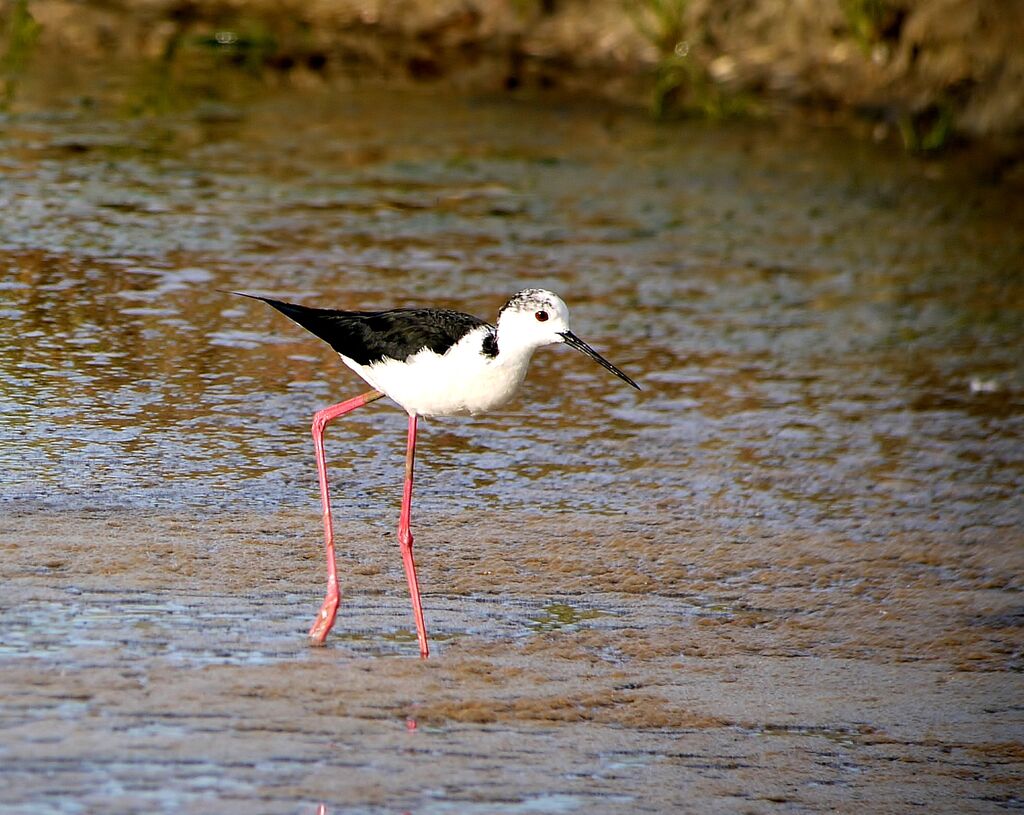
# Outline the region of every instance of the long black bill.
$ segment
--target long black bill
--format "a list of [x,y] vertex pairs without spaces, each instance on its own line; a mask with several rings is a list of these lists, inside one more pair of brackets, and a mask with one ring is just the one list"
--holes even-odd
[[571,347],[582,352],[597,362],[603,367],[630,385],[639,390],[640,386],[628,376],[598,353],[586,343],[570,331],[562,332],[561,333],[565,343]]

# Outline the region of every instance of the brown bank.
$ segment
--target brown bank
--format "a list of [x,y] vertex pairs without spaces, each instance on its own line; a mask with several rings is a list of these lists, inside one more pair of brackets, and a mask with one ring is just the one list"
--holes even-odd
[[8,26],[8,50],[21,51],[27,38],[45,51],[59,50],[82,59],[148,58],[168,66],[193,49],[214,49],[247,69],[267,69],[303,82],[320,75],[404,79],[472,89],[552,89],[710,116],[763,113],[776,104],[797,105],[823,115],[843,110],[867,123],[875,139],[901,140],[907,148],[929,150],[944,146],[956,137],[983,138],[1006,161],[1013,155],[1024,126],[1024,11],[1015,0],[830,0],[796,4],[774,0],[719,2],[712,0],[534,0],[404,0],[333,0],[276,2],[235,0],[72,2],[65,0],[11,0],[5,7],[9,22],[19,7],[27,10],[40,29]]

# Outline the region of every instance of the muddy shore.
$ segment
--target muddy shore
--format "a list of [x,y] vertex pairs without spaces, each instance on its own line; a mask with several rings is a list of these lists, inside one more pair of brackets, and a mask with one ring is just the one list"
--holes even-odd
[[[459,533],[445,517],[421,518],[420,561],[435,654],[427,663],[417,659],[398,559],[379,529],[344,524],[341,566],[346,597],[334,637],[324,649],[307,647],[302,634],[317,604],[321,565],[312,545],[317,519],[312,513],[261,515],[184,512],[172,515],[17,514],[2,520],[5,631],[0,683],[5,688],[0,805],[14,812],[139,812],[313,812],[321,801],[333,812],[855,812],[995,812],[1016,807],[1024,765],[1016,619],[1024,542],[1018,534],[958,547],[944,538],[863,546],[832,536],[768,536],[756,527],[724,533],[713,522],[642,517],[605,521],[575,518],[569,535],[562,516],[517,524],[513,549],[500,521],[486,535]],[[490,519],[460,517],[457,522],[479,531]]]

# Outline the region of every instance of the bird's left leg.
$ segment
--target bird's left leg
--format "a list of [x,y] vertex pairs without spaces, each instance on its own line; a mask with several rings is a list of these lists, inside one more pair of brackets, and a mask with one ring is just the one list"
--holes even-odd
[[411,506],[417,423],[417,416],[410,413],[408,427],[406,465],[402,506],[398,534],[404,569],[410,593],[417,630],[420,656],[426,658],[429,652],[419,587],[413,553],[413,537],[410,526],[411,522]]
[[314,443],[322,507],[328,579],[326,597],[308,634],[312,644],[321,645],[324,641],[333,625],[340,601],[340,592],[337,579],[333,529],[324,445],[324,431],[329,422],[362,406],[383,397],[383,392],[372,390],[361,395],[324,409],[315,414],[312,425],[312,432]]

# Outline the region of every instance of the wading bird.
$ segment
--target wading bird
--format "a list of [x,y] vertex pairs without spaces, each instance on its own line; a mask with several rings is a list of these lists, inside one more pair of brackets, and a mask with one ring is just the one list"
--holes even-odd
[[421,416],[443,416],[465,413],[476,414],[502,406],[515,394],[526,374],[533,352],[545,345],[563,343],[586,354],[635,389],[640,386],[569,330],[568,306],[554,293],[541,289],[526,289],[515,294],[500,310],[494,326],[466,313],[436,308],[407,308],[373,312],[359,312],[305,307],[261,296],[234,292],[267,303],[327,343],[340,355],[342,361],[372,387],[370,391],[315,413],[312,426],[323,515],[328,579],[326,597],[308,635],[313,643],[322,644],[333,625],[340,601],[323,435],[328,422],[387,395],[409,414],[404,488],[398,536],[416,624],[420,655],[427,658],[429,650],[413,553],[411,510],[417,419]]

